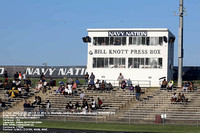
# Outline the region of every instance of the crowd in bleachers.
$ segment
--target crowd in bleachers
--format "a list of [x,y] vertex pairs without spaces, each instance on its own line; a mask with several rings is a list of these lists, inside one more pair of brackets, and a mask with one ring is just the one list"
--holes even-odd
[[101,109],[102,101],[99,97],[97,103],[96,102],[93,98],[91,101],[91,103],[87,103],[89,102],[87,100],[83,98],[82,105],[80,105],[78,101],[77,101],[75,105],[72,105],[74,104],[70,101],[71,102],[67,103],[66,108],[67,111],[72,112],[81,112],[85,113],[95,111],[97,109]]

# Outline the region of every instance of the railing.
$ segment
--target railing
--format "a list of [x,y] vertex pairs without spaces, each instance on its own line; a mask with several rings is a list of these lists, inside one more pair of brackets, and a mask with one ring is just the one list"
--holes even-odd
[[[149,80],[131,80],[131,81],[134,86],[136,85],[140,85],[140,87],[151,87],[151,81]],[[103,80],[107,82],[105,83],[109,83],[110,82],[113,86],[118,87],[119,87],[119,81],[117,80],[103,79],[99,79],[101,82]],[[128,81],[126,80],[125,80],[126,82]],[[127,85],[128,87],[128,84]]]
[[110,111],[106,109],[92,110],[87,110],[77,109],[79,110],[71,109],[44,109],[40,108],[28,109],[22,110],[24,109],[18,109],[17,111],[13,112],[4,111],[3,114],[3,119],[9,119],[8,117],[10,114],[10,119],[14,119],[17,121],[22,120],[39,121],[43,120],[54,121],[60,121],[67,122],[65,121],[87,122],[96,122],[94,123],[105,122],[121,123],[132,124],[138,124],[139,121],[142,124],[167,124],[186,125],[184,124],[190,125],[194,125],[199,126],[200,118],[200,107],[194,107],[194,110],[188,111],[169,111],[165,110],[161,111],[157,111],[137,110],[126,110],[114,112],[115,111]]

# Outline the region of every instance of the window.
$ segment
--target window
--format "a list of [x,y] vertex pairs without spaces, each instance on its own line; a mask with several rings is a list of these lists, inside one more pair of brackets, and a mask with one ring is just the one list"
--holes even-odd
[[93,37],[93,45],[126,45],[126,37]]
[[128,68],[162,68],[162,58],[128,58]]
[[126,58],[93,58],[93,68],[125,68],[125,61],[126,63],[125,59]]
[[151,46],[159,45],[163,45],[163,37],[129,37],[129,45],[148,45],[146,46],[153,45]]

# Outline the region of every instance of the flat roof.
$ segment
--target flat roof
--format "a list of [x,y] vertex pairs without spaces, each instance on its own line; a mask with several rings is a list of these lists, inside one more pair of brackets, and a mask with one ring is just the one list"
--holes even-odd
[[98,32],[109,31],[169,31],[169,29],[167,28],[104,28],[106,29],[102,28],[103,29],[100,28],[98,29],[87,29],[88,32],[94,32],[98,31],[96,32],[100,31]]

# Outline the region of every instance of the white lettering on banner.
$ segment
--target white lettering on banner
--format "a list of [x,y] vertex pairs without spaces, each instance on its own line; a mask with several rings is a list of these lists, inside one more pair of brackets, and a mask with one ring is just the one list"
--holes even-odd
[[42,72],[45,76],[48,71],[48,69],[44,70],[46,69],[42,68],[41,69]]
[[49,68],[49,75],[53,75],[53,72],[57,69],[55,68]]
[[0,74],[1,76],[4,72],[4,68],[0,68]]
[[82,68],[75,68],[76,72],[75,71],[75,75],[79,75],[78,74],[81,69]]
[[80,75],[84,75],[86,72],[86,70],[84,74],[84,72],[85,68],[82,68],[81,73]]
[[33,73],[33,75],[38,74],[36,75],[40,75],[40,69],[38,68],[37,67]]
[[73,68],[69,68],[69,69],[66,74],[66,75],[71,74],[69,75],[73,75]]
[[33,70],[35,69],[32,68],[27,68],[26,71],[27,76],[28,75],[32,75],[33,74]]
[[120,31],[113,32],[109,31],[111,32],[108,32],[108,36],[147,36],[147,32],[145,30],[144,32],[142,31],[143,32],[139,31],[124,31],[118,32]]
[[59,75],[65,75],[66,71],[66,67],[65,69],[61,68],[60,67],[58,74]]
[[113,49],[115,50],[111,49],[107,50],[107,51],[104,49],[95,49],[94,52],[95,50],[94,54],[112,54],[110,55],[119,54],[161,54],[161,50],[157,49],[153,50],[141,49],[129,49],[131,50],[125,49]]

